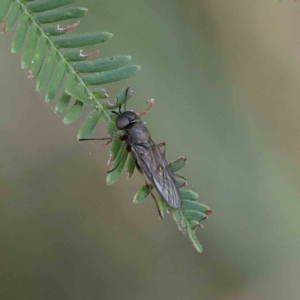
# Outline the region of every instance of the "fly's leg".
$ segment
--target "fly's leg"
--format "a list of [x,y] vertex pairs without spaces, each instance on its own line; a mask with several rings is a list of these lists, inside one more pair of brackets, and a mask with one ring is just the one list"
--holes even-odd
[[[179,157],[179,158],[174,161],[170,163],[169,162],[169,167],[173,165],[174,164],[178,164],[179,162],[179,168],[180,170],[183,166],[180,167],[180,162],[182,161],[183,164],[187,163],[186,162],[186,158],[182,156]],[[186,178],[182,176],[175,173],[173,173],[173,175],[180,178],[184,180],[184,182],[179,186],[180,187],[178,188],[183,187],[188,185]]]
[[154,104],[154,99],[149,99],[145,102],[149,104],[148,108],[144,111],[139,113],[137,113],[137,116],[140,118],[144,116],[151,108]]
[[178,188],[184,187],[189,185],[188,184],[186,178],[178,174],[174,173],[173,174],[173,175],[184,180],[185,181],[181,184],[183,185],[178,186]]
[[156,145],[158,148],[164,147],[163,151],[163,155],[165,158],[166,154],[166,144],[167,143],[163,142]]
[[77,140],[80,141],[95,141],[102,140],[106,140],[106,142],[104,144],[105,147],[109,145],[112,142],[113,138],[114,137],[107,137],[103,138],[94,138],[88,139],[82,138]]
[[183,161],[185,164],[187,160],[185,157],[181,156],[179,158],[174,161],[169,163],[169,167],[170,166],[181,161]]
[[[128,148],[126,147],[124,147],[123,152],[121,156],[121,158],[119,162],[117,163],[116,167],[111,170],[107,171],[107,174],[112,172],[116,170],[119,166],[121,163],[123,159],[124,155]],[[109,162],[111,159],[110,157],[110,159]]]
[[153,185],[149,184],[146,179],[145,177],[145,185],[148,189],[156,205],[157,210],[160,218],[162,219],[165,217],[163,217],[159,208],[159,206],[156,198],[153,192],[152,193]]

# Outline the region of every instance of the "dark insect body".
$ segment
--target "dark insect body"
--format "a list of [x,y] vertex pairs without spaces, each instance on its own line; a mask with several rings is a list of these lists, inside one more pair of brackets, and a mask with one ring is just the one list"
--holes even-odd
[[[165,143],[158,144],[154,143],[147,128],[144,124],[141,119],[149,110],[154,103],[153,98],[147,101],[150,105],[145,111],[138,114],[132,111],[126,111],[126,100],[124,106],[124,111],[121,113],[121,105],[118,112],[114,111],[111,112],[117,115],[116,124],[116,129],[124,131],[124,135],[120,137],[101,138],[89,139],[80,139],[81,141],[86,140],[110,140],[114,138],[119,138],[126,142],[126,149],[133,157],[137,168],[145,177],[146,185],[155,202],[160,216],[161,215],[157,200],[152,192],[152,188],[154,187],[167,204],[173,209],[179,209],[182,205],[182,200],[175,180],[174,175],[186,179],[176,174],[173,174],[170,169],[165,157]],[[109,173],[117,169],[122,160],[122,157],[117,166],[108,172]],[[176,161],[181,160],[185,161],[185,158],[181,157]],[[182,186],[187,185],[185,180]],[[164,146],[164,151],[159,150]],[[147,178],[151,182],[147,183]]]
[[[145,174],[147,178],[156,189],[160,195],[171,208],[176,209],[180,209],[182,202],[179,192],[173,173],[170,171],[169,166],[165,158],[165,153],[161,152],[160,148],[165,145],[164,143],[158,144],[154,143],[147,128],[135,112],[130,111],[126,111],[122,113],[114,113],[118,114],[116,125],[117,129],[124,130],[125,134],[122,138],[126,142],[128,151],[130,151],[136,163],[137,167],[141,173]],[[148,188],[151,189],[148,183]],[[151,193],[153,197],[155,196]]]

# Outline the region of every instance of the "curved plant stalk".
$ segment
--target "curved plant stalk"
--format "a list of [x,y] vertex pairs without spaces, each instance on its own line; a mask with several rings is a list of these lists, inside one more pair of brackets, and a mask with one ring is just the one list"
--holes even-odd
[[[78,0],[0,0],[0,24],[2,21],[2,33],[7,33],[18,23],[12,43],[11,52],[18,53],[23,48],[21,67],[29,70],[30,78],[35,79],[36,91],[45,91],[45,101],[48,102],[57,99],[55,111],[59,113],[64,113],[63,121],[66,125],[76,121],[80,115],[85,105],[91,107],[91,111],[79,130],[77,139],[87,139],[102,118],[107,124],[107,132],[113,137],[120,135],[115,126],[115,116],[109,111],[121,106],[132,96],[133,92],[124,87],[116,96],[116,103],[112,104],[106,100],[108,95],[102,85],[126,79],[136,74],[141,68],[137,65],[129,64],[131,57],[127,55],[120,55],[109,58],[103,58],[92,60],[87,60],[98,54],[99,50],[85,55],[81,47],[98,45],[108,41],[113,35],[108,32],[91,32],[72,35],[66,34],[80,25],[78,21],[63,28],[57,22],[81,18],[87,13],[87,8],[75,6],[69,6]],[[212,212],[209,208],[197,201],[198,195],[193,191],[186,189],[180,189],[183,202],[181,209],[173,210],[167,205],[163,199],[159,199],[158,204],[162,216],[168,211],[172,211],[173,216],[182,231],[187,232],[197,251],[202,253],[202,247],[195,234],[195,228]],[[117,181],[127,162],[127,173],[129,178],[135,170],[135,163],[131,155],[124,151],[125,143],[116,137],[111,144],[111,155],[112,169],[117,166],[115,170],[107,175],[107,183],[112,184]],[[134,203],[141,203],[149,194],[149,189],[144,185],[134,196]],[[176,172],[185,166],[185,160],[179,160],[170,166],[172,172]],[[70,106],[71,98],[75,99],[75,104]],[[178,181],[178,186],[184,185],[182,181]]]

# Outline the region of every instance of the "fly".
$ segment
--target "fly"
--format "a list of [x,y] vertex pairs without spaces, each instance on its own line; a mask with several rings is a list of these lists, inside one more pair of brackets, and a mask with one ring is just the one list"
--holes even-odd
[[[170,169],[165,157],[165,143],[156,144],[152,139],[150,134],[147,128],[144,124],[141,119],[149,110],[154,103],[153,99],[146,101],[151,105],[143,112],[138,114],[132,111],[126,111],[126,101],[124,107],[124,111],[122,112],[119,106],[119,112],[113,111],[111,112],[117,115],[116,124],[116,128],[119,130],[123,130],[124,136],[118,137],[126,142],[126,150],[130,152],[134,159],[138,170],[145,176],[146,184],[158,208],[157,200],[151,190],[153,186],[168,205],[173,209],[179,209],[182,205],[182,200],[173,174]],[[103,138],[101,139],[82,139],[85,140],[102,140],[107,138]],[[184,160],[186,159],[180,156],[179,160]],[[110,172],[114,171],[119,166],[109,171]],[[160,151],[162,147],[164,147],[164,152]],[[160,210],[158,209],[160,215]],[[175,175],[182,177],[176,174]]]

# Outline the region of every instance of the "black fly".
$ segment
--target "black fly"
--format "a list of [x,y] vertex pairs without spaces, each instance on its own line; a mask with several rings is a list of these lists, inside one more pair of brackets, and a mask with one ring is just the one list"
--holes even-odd
[[[177,209],[181,207],[182,202],[174,176],[170,170],[167,162],[165,158],[165,153],[161,152],[160,148],[165,145],[164,143],[158,144],[154,143],[147,128],[139,118],[147,112],[144,112],[138,115],[131,111],[125,111],[121,113],[117,113],[118,115],[116,122],[116,126],[118,130],[124,130],[125,134],[122,138],[124,139],[127,144],[129,150],[135,160],[138,169],[145,174],[147,178],[170,207],[174,209]],[[150,107],[154,103],[152,99],[150,101]]]
[[[170,170],[165,157],[165,150],[162,152],[159,148],[165,147],[165,143],[158,144],[154,143],[147,128],[140,118],[145,115],[154,103],[153,98],[147,101],[150,104],[147,110],[138,114],[132,111],[126,111],[126,102],[122,113],[119,107],[119,112],[111,111],[117,115],[116,124],[117,130],[124,130],[124,136],[118,137],[126,142],[126,150],[131,152],[139,171],[144,174],[151,184],[146,183],[147,186],[158,207],[157,201],[151,190],[153,186],[169,206],[174,209],[179,209],[183,203],[173,174]],[[104,139],[90,139],[92,140],[102,140]],[[85,140],[91,140],[89,139],[82,139]],[[113,170],[109,171],[110,172],[115,171]]]

